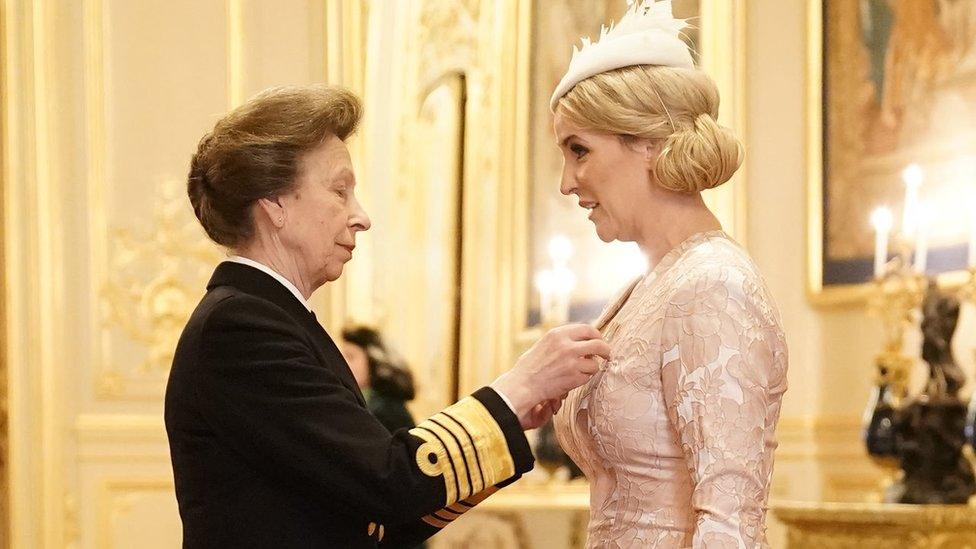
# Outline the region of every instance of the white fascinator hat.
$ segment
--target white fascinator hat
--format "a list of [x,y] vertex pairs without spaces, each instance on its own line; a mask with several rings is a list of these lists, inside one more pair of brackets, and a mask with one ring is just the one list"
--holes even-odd
[[588,37],[582,37],[582,49],[574,45],[572,58],[568,69],[553,93],[550,103],[551,110],[555,111],[558,103],[576,84],[594,75],[620,68],[637,65],[653,65],[693,69],[694,62],[686,44],[680,37],[680,31],[687,26],[685,19],[674,19],[671,0],[628,0],[629,6],[618,24],[602,27],[599,40],[593,43]]

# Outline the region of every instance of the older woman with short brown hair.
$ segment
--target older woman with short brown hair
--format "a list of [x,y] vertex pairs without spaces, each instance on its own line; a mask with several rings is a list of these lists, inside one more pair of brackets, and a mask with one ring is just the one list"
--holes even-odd
[[607,356],[608,348],[593,327],[575,325],[550,331],[499,379],[412,428],[389,433],[366,409],[361,391],[336,345],[313,315],[307,300],[319,286],[339,278],[356,245],[357,235],[371,228],[370,219],[355,197],[356,180],[345,140],[353,133],[363,111],[357,97],[339,88],[321,85],[268,89],[224,117],[203,137],[191,162],[187,189],[195,214],[211,239],[228,249],[230,256],[215,269],[206,293],[188,321],[177,348],[167,390],[165,416],[186,547],[352,547],[401,546],[421,542],[493,492],[532,468],[533,459],[523,432],[548,420],[562,396],[596,372],[596,356]]

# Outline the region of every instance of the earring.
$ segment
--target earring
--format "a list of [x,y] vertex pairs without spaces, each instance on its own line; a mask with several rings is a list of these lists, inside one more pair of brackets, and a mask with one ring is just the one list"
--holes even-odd
[[279,223],[283,223],[283,217],[279,217],[278,222]]

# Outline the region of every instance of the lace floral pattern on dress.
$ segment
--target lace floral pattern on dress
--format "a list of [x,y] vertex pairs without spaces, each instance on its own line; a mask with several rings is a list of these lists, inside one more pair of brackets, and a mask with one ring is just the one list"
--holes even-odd
[[786,385],[787,347],[777,312],[763,280],[747,253],[721,231],[696,235],[670,252],[648,275],[613,301],[597,324],[607,336],[613,354],[589,383],[571,392],[555,420],[558,440],[587,476],[591,484],[590,547],[765,547],[765,516],[775,445],[774,431]]

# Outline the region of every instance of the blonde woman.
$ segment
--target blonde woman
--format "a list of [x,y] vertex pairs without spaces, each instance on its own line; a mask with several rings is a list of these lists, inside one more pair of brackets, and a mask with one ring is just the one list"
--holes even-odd
[[786,386],[787,348],[778,314],[759,271],[744,249],[728,236],[702,199],[701,192],[727,182],[742,162],[743,148],[733,132],[716,124],[719,96],[711,78],[694,67],[690,54],[678,35],[684,23],[671,17],[670,2],[636,2],[617,26],[575,54],[569,70],[552,97],[555,137],[565,159],[560,192],[577,197],[602,241],[636,241],[649,259],[651,270],[624,290],[596,321],[611,347],[611,357],[588,383],[570,393],[554,421],[560,442],[592,484],[588,547],[765,547],[765,519],[775,445],[775,428]]

